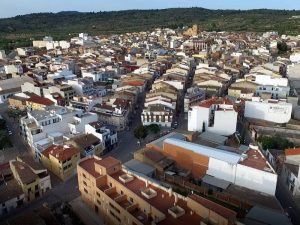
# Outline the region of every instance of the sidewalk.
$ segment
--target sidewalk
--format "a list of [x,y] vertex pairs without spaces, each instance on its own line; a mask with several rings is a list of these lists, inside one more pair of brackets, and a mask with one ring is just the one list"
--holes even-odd
[[70,202],[69,203],[72,207],[72,209],[85,225],[103,225],[105,224],[100,216],[97,214],[86,205],[84,203],[81,199],[81,197],[78,197],[76,198]]

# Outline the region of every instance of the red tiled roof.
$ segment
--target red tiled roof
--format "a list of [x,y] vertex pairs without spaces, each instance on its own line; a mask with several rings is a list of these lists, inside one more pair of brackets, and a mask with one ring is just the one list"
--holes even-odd
[[120,161],[110,156],[105,158],[102,159],[102,160],[95,162],[102,166],[106,168],[109,168],[120,163]]
[[203,205],[213,211],[226,218],[235,218],[237,214],[236,212],[222,206],[218,204],[200,196],[193,194],[188,197],[195,201],[202,205]]
[[243,165],[260,170],[266,170],[266,168],[270,168],[269,167],[266,161],[266,160],[261,154],[258,150],[251,149],[246,152],[246,154],[249,156],[239,164]]
[[233,105],[232,101],[227,98],[217,97],[213,97],[213,98],[200,102],[199,106],[209,108],[211,105],[220,104]]
[[285,149],[285,154],[286,156],[291,155],[300,155],[300,148],[292,148],[290,149]]
[[88,124],[96,129],[98,129],[104,126],[105,125],[101,122],[92,122]]
[[28,99],[25,101],[30,102],[31,102],[43,105],[48,106],[54,105],[54,102],[53,102],[47,98],[44,98],[37,95],[33,95]]
[[45,157],[49,158],[49,155],[51,155],[56,158],[60,161],[64,161],[68,159],[77,154],[79,154],[79,150],[73,146],[71,145],[53,145],[45,149],[42,153]]
[[114,105],[119,106],[117,107],[122,106],[120,107],[125,108],[129,106],[129,102],[131,101],[119,98],[116,98],[116,99],[113,104]]
[[133,81],[128,80],[130,81],[123,81],[121,82],[125,85],[136,86],[143,86],[144,85],[144,81],[132,80]]

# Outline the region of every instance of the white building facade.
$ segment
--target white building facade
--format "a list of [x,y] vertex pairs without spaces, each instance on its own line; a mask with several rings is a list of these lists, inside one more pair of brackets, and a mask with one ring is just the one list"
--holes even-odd
[[254,99],[251,101],[246,101],[245,104],[245,117],[250,118],[258,119],[281,124],[286,123],[291,119],[292,111],[292,105],[291,103],[281,102],[276,100],[260,101],[253,101]]
[[201,105],[196,106],[192,106],[190,111],[188,113],[188,130],[191,131],[200,131],[198,132],[206,131],[221,135],[229,136],[236,132],[237,116],[237,112],[234,110],[233,105],[223,104],[212,104],[207,106]]

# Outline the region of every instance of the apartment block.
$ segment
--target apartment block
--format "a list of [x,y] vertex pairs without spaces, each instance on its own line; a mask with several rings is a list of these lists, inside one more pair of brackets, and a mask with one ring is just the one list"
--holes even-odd
[[110,157],[102,159],[94,156],[83,159],[78,163],[78,182],[82,200],[104,219],[107,224],[153,225],[190,224],[214,224],[231,225],[236,224],[236,212],[235,212],[209,200],[194,194],[185,197],[172,191],[172,188],[166,188],[152,181],[146,179],[123,169],[120,161]]

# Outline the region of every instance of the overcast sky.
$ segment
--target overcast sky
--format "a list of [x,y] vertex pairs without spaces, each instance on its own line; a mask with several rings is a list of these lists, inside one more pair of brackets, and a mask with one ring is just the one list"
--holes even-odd
[[300,0],[0,0],[0,18],[9,17],[31,13],[44,12],[74,11],[79,11],[84,12],[95,11],[93,12],[133,9],[157,9],[175,7],[202,7],[212,9],[256,9],[260,8],[279,9],[300,9]]

